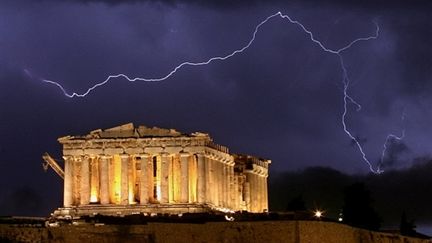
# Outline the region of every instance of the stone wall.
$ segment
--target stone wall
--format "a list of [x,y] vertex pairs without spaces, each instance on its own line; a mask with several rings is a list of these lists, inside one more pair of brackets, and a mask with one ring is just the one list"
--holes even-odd
[[432,242],[431,240],[424,240],[392,234],[375,232],[354,228],[338,223],[314,221],[256,221],[254,222],[210,222],[202,224],[170,223],[149,223],[145,225],[103,225],[99,226],[87,224],[87,225],[53,227],[48,228],[21,227],[9,225],[0,225],[0,241],[27,242],[150,242],[271,242],[304,243],[314,242],[327,243],[349,242],[408,243],[415,243]]

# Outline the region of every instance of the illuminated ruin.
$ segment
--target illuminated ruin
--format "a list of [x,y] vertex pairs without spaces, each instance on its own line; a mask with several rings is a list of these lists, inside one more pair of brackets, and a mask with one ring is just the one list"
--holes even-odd
[[[250,156],[230,154],[228,148],[214,143],[207,133],[184,134],[172,129],[150,128],[144,126],[134,127],[132,123],[104,130],[95,130],[84,136],[68,136],[57,139],[63,146],[64,172],[59,168],[54,168],[55,161],[49,164],[60,174],[64,173],[64,206],[55,211],[54,216],[75,216],[96,214],[115,215],[123,215],[139,213],[160,213],[177,214],[189,212],[206,212],[213,211],[232,212],[236,211],[263,212],[268,211],[267,190],[268,167],[271,161]],[[48,163],[50,158],[43,157]]]

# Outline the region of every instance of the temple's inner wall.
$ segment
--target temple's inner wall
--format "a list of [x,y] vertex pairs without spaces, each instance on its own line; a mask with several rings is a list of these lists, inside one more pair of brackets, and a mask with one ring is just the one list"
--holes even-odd
[[[183,135],[171,130],[155,128],[151,129],[143,128],[148,134],[131,136],[140,131],[139,129],[126,126],[123,130],[109,129],[105,131],[98,130],[86,136],[76,137],[65,137],[58,139],[62,144],[65,164],[64,193],[64,207],[68,207],[92,205],[107,205],[194,204],[206,205],[211,208],[223,211],[235,211],[244,210],[252,212],[262,212],[268,210],[267,197],[267,181],[269,160],[265,160],[250,156],[229,154],[228,148],[213,143],[210,137],[206,134]],[[161,136],[153,137],[156,133]]]

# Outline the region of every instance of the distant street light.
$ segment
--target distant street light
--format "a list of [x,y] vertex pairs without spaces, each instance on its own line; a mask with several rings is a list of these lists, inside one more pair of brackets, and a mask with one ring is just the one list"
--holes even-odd
[[314,212],[314,216],[319,219],[323,216],[323,212],[319,210],[317,210]]

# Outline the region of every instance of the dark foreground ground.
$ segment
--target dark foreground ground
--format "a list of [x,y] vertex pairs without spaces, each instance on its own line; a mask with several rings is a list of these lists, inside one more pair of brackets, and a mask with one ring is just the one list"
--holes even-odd
[[2,218],[0,226],[0,242],[282,242],[291,243],[314,242],[327,243],[350,242],[415,243],[432,242],[430,239],[407,237],[392,233],[376,232],[355,228],[335,222],[320,220],[307,220],[269,217],[265,218],[261,217],[255,218],[246,217],[236,221],[227,221],[224,216],[209,218],[202,221],[202,217],[190,218],[186,215],[177,218],[169,217],[156,217],[150,218],[137,215],[129,218],[113,218],[96,216],[74,221],[49,221],[39,218]]

